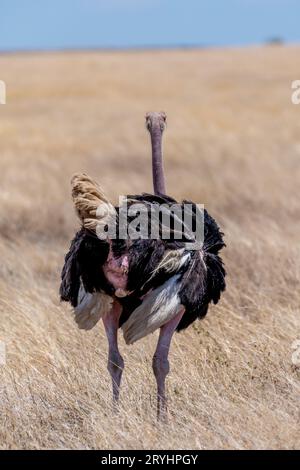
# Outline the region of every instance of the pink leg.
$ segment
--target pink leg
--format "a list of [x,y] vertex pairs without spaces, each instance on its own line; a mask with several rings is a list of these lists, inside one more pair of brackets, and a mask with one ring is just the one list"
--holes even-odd
[[171,320],[167,323],[161,327],[160,332],[159,338],[156,350],[153,359],[153,370],[157,383],[157,413],[158,419],[165,419],[167,416],[167,403],[165,391],[165,381],[166,377],[169,372],[169,365],[168,356],[171,340],[175,330],[179,323],[184,313],[184,306],[181,311]]
[[120,304],[114,301],[111,311],[103,317],[103,321],[109,345],[108,360],[108,370],[111,376],[112,381],[113,397],[113,403],[116,404],[119,398],[119,392],[122,374],[124,367],[124,362],[118,348],[117,334],[118,334],[119,319],[122,311],[122,308]]

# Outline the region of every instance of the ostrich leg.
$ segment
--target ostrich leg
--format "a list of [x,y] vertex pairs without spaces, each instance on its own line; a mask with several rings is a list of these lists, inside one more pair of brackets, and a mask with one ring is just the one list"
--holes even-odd
[[119,397],[119,392],[122,374],[124,367],[124,362],[118,348],[117,334],[118,334],[119,319],[122,311],[121,305],[115,301],[114,302],[111,311],[103,317],[103,321],[109,345],[108,360],[108,365],[107,367],[112,379],[113,400],[113,404],[116,405],[118,401]]
[[153,370],[157,383],[157,416],[159,420],[167,418],[167,403],[165,391],[165,381],[166,377],[169,372],[169,366],[168,355],[171,342],[173,334],[181,319],[184,313],[184,308],[182,308],[180,312],[171,320],[167,323],[161,327],[157,347],[155,353],[153,357]]

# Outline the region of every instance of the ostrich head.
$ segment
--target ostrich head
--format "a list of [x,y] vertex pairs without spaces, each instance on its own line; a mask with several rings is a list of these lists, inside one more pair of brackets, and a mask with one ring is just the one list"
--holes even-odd
[[152,112],[146,114],[146,127],[149,132],[151,137],[152,151],[152,162],[153,182],[154,190],[155,194],[166,194],[165,180],[163,167],[162,152],[162,136],[166,126],[166,121],[167,117],[164,112]]

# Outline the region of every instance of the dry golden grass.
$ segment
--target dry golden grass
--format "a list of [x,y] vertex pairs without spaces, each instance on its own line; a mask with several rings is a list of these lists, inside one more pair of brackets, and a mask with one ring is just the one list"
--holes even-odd
[[[291,81],[300,78],[300,48],[266,48],[224,50],[6,55],[0,56],[0,78],[6,81],[8,104],[0,109],[0,338],[7,346],[7,364],[0,367],[0,448],[207,448],[295,448],[300,446],[299,382],[300,372],[291,362],[293,340],[300,338],[299,292],[300,274],[300,198],[298,192],[300,177],[300,108],[291,104]],[[155,414],[155,384],[150,367],[157,334],[128,347],[120,340],[126,365],[118,417],[113,415],[110,403],[110,382],[106,367],[107,346],[102,324],[87,334],[77,329],[67,305],[60,304],[58,297],[59,278],[64,254],[78,225],[70,200],[69,180],[73,173],[83,171],[98,179],[112,198],[120,194],[151,190],[149,144],[143,121],[145,111],[165,109],[169,117],[165,158],[169,193],[177,198],[187,197],[204,204],[225,230],[227,246],[224,256],[228,272],[228,288],[219,305],[211,308],[208,317],[175,337],[170,355],[171,371],[168,380],[171,416],[169,425],[157,425]]]

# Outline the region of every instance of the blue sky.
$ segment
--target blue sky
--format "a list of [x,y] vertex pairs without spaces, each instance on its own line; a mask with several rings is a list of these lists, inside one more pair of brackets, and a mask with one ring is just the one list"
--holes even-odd
[[243,45],[263,42],[270,37],[279,36],[288,42],[300,42],[300,0],[162,0],[0,0],[0,50],[31,49],[52,49],[102,47],[128,47],[190,45]]

